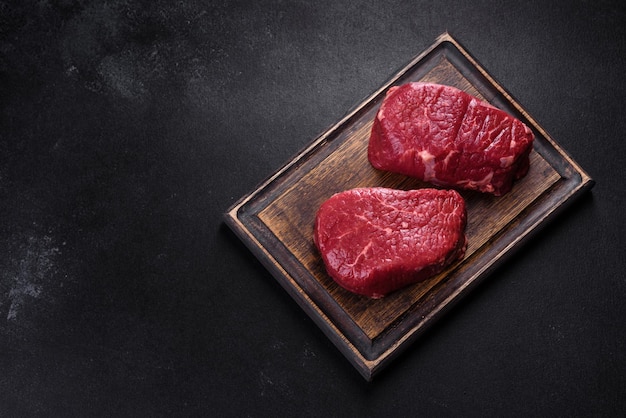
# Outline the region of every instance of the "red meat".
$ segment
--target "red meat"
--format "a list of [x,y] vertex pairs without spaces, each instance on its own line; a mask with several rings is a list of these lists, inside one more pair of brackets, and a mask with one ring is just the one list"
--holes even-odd
[[464,199],[455,190],[422,189],[406,191],[376,187],[351,189],[334,195],[321,205],[316,215],[314,241],[322,256],[327,272],[342,287],[352,292],[374,298],[379,298],[395,290],[427,278],[442,271],[448,265],[464,256],[466,245],[465,229],[466,223],[466,211]]
[[529,168],[529,158],[534,138],[532,131],[523,123],[505,112],[458,89],[449,86],[427,83],[409,83],[389,89],[373,123],[367,156],[374,168],[408,175],[439,186],[476,190],[500,196],[511,190],[514,181],[526,175]]

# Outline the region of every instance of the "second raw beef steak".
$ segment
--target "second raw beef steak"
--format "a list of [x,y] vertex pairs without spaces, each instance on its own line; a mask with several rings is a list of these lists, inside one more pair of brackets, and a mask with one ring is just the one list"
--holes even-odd
[[328,273],[340,286],[352,292],[374,298],[379,298],[393,291],[427,278],[444,270],[448,265],[464,256],[466,245],[465,229],[466,223],[466,211],[464,199],[454,190],[421,189],[407,191],[376,187],[351,189],[334,195],[322,204],[317,213],[315,223],[314,241],[321,255]]

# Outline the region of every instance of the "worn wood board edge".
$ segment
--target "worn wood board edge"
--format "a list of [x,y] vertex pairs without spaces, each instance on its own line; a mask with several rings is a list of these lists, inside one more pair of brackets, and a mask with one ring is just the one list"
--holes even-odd
[[[450,34],[446,33],[439,37],[432,46],[419,55],[367,99],[338,122],[327,130],[294,158],[260,185],[256,190],[235,203],[225,215],[225,221],[244,242],[252,252],[279,281],[283,287],[314,320],[323,331],[368,381],[422,333],[432,321],[423,322],[412,328],[391,345],[387,347],[373,360],[366,358],[333,322],[318,305],[313,302],[307,293],[262,244],[239,218],[239,210],[273,182],[291,169],[296,169],[308,155],[324,144],[328,137],[364,108],[374,98],[378,96],[423,58],[443,42],[450,42],[462,53],[505,99],[516,106],[517,111],[525,117],[533,126],[573,168],[573,172],[579,176],[578,184],[559,206],[572,202],[579,194],[593,186],[593,181],[571,158],[528,114],[478,63]],[[511,254],[511,250],[519,245],[541,225],[551,217],[549,212],[544,218],[540,219],[513,242],[509,244],[509,248],[499,257],[493,259],[492,263],[485,264],[481,270],[462,287],[448,297],[446,301],[431,312],[432,319],[438,317],[450,307],[482,278]]]

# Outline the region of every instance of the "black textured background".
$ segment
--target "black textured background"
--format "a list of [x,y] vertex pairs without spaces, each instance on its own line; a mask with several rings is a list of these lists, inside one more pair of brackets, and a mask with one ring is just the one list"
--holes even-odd
[[[0,2],[0,415],[5,416],[549,416],[614,416],[626,414],[626,247],[624,167],[625,141],[626,5],[615,1],[257,1],[16,0]],[[372,383],[366,382],[222,223],[222,213],[448,29],[571,155],[597,182],[595,188],[550,225]]]

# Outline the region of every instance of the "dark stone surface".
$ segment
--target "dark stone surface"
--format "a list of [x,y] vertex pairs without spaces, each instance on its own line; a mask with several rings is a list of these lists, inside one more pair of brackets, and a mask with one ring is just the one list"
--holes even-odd
[[[626,147],[623,105],[626,94],[626,8],[622,2],[356,1],[289,2],[18,0],[0,2],[0,416],[390,416],[494,415],[505,416],[615,416],[626,412],[626,334],[625,189],[621,181]],[[221,221],[224,211],[431,43],[444,30],[452,32],[597,182],[595,188],[540,234],[378,378],[368,385]]]

